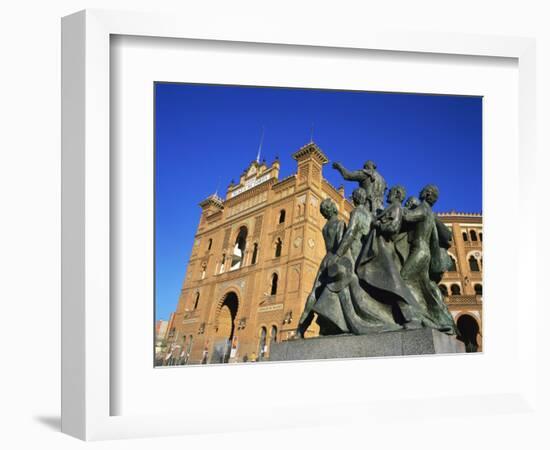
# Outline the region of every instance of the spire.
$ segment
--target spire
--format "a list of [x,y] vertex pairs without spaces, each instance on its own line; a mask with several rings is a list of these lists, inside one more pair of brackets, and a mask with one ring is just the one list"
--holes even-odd
[[221,180],[221,178],[218,178],[218,181],[214,195],[216,197],[218,197],[218,193]]
[[313,120],[311,124],[310,137],[310,143],[311,143],[315,142],[313,141],[314,131],[314,123]]
[[262,126],[262,131],[259,146],[256,161],[259,165],[260,161],[261,153],[263,143],[264,135],[264,129],[266,128]]

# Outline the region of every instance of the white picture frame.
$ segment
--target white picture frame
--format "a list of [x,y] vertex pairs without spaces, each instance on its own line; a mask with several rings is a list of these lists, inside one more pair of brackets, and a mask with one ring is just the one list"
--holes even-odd
[[[511,58],[518,61],[519,87],[519,180],[517,199],[522,198],[523,221],[536,223],[534,198],[529,195],[535,163],[535,43],[533,39],[432,33],[425,34],[378,30],[338,32],[309,28],[302,30],[281,30],[258,22],[235,28],[229,23],[211,25],[193,22],[193,18],[168,15],[88,10],[65,17],[62,23],[62,174],[62,432],[87,440],[157,436],[226,430],[262,429],[267,425],[256,419],[253,411],[239,413],[228,422],[223,416],[206,417],[191,413],[112,415],[111,342],[112,323],[110,306],[111,284],[110,274],[111,236],[110,188],[114,175],[110,170],[110,40],[112,35],[152,37],[266,44],[278,44],[339,49],[363,49],[381,51]],[[518,311],[520,362],[517,382],[502,394],[456,399],[453,415],[466,414],[469,402],[483,403],[483,414],[499,413],[503,404],[517,414],[536,411],[536,328],[532,326],[526,311],[536,309],[535,285],[529,282],[527,268],[519,265],[518,281],[523,287],[522,311]],[[282,414],[283,408],[274,410],[267,426],[276,427],[330,423],[358,415],[393,417],[395,402],[364,404],[349,400],[344,403],[347,415],[341,416],[337,402],[328,402],[325,410],[306,413],[293,403],[293,411]],[[444,398],[432,398],[420,403],[403,398],[402,405],[409,413],[430,416],[426,409],[446,404]],[[518,259],[536,261],[536,242],[525,240],[516,250]]]

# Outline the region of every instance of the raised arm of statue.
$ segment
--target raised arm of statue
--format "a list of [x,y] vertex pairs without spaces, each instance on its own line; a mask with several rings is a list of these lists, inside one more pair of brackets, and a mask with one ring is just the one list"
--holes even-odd
[[348,181],[361,181],[365,180],[367,176],[363,170],[352,171],[348,171],[344,166],[337,162],[333,164],[333,168],[339,171],[343,178]]

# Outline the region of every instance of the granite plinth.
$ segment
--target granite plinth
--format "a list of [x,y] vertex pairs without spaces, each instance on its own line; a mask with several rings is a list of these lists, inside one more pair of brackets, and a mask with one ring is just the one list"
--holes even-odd
[[429,328],[414,330],[406,330],[370,335],[341,335],[291,340],[271,345],[269,361],[310,360],[340,358],[350,358],[396,356],[456,353],[465,353],[465,345],[454,337]]

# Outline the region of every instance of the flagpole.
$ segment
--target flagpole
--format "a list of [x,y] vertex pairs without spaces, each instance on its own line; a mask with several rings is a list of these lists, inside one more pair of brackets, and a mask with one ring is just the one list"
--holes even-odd
[[265,127],[263,125],[262,127],[262,131],[259,146],[256,161],[259,165],[260,162],[260,159],[263,142],[264,136]]

